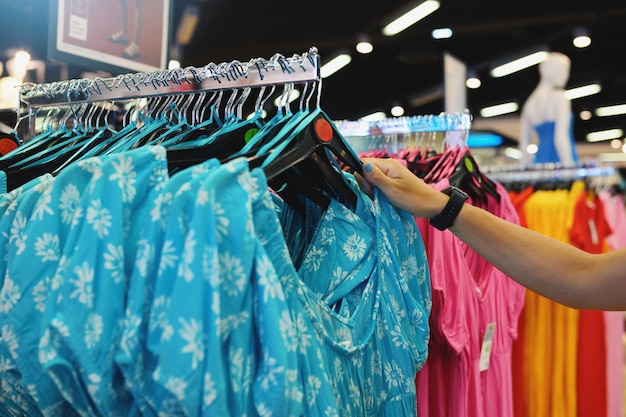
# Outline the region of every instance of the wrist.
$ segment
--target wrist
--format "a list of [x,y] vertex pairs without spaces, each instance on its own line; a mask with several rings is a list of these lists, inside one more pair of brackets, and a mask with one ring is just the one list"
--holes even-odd
[[452,226],[461,209],[468,197],[463,191],[453,186],[441,192],[448,196],[444,206],[437,212],[433,216],[429,216],[429,223],[434,227],[440,230],[445,230]]

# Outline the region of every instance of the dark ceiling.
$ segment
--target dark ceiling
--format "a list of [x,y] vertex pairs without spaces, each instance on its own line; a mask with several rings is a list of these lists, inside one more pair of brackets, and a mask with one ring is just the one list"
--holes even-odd
[[[442,0],[440,9],[419,23],[390,39],[381,35],[382,26],[399,12],[416,3],[402,0],[368,1],[321,0],[310,2],[275,0],[240,1],[230,0],[195,0],[202,13],[192,41],[182,49],[182,65],[202,66],[208,63],[271,57],[275,53],[290,55],[304,52],[315,45],[323,60],[341,51],[349,51],[354,59],[349,66],[323,81],[322,106],[334,119],[354,119],[377,110],[388,110],[393,104],[405,105],[407,115],[437,114],[445,109],[442,98],[418,103],[418,98],[441,90],[443,79],[443,55],[449,53],[461,60],[483,80],[482,88],[467,92],[467,103],[471,113],[476,114],[481,107],[514,100],[522,105],[537,83],[538,75],[536,67],[499,79],[490,78],[488,71],[491,66],[539,47],[564,53],[572,59],[572,68],[567,88],[598,81],[603,86],[600,94],[572,101],[574,112],[626,102],[626,74],[622,63],[626,49],[626,3],[622,0],[569,1],[533,0],[510,2],[498,0]],[[28,48],[36,58],[45,59],[47,38],[47,0],[0,0],[0,51],[19,46]],[[575,137],[582,142],[586,132],[597,129],[619,127],[626,130],[626,115],[575,121]],[[585,27],[593,39],[591,47],[577,50],[570,44],[575,27]],[[359,55],[354,49],[356,40],[366,34],[375,46],[370,55]],[[450,26],[454,31],[453,38],[435,41],[430,36],[432,29]],[[175,24],[187,1],[175,0]]]

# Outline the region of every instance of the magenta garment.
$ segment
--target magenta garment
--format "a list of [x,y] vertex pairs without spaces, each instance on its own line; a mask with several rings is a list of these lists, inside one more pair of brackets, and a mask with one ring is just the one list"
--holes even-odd
[[[486,416],[513,417],[512,358],[513,343],[518,334],[518,320],[524,306],[525,294],[525,289],[502,272],[497,269],[465,244],[461,243],[464,248],[468,265],[475,280],[479,294],[480,336],[481,343],[486,328],[489,323],[496,323],[489,368],[481,373],[481,385],[483,397],[483,409]],[[519,224],[519,216],[504,187],[496,182],[496,189],[501,197],[499,202],[493,198],[489,197],[486,209],[495,215],[512,223]]]
[[433,228],[425,219],[416,219],[417,223],[424,240],[431,273],[432,298],[433,302],[430,317],[431,335],[428,358],[423,368],[416,376],[418,415],[433,417],[478,417],[483,415],[480,399],[480,375],[478,370],[479,346],[477,342],[479,335],[478,301],[468,268],[463,263],[463,254],[457,239],[448,231],[442,232]]
[[607,390],[607,417],[623,417],[623,404],[622,400],[623,384],[624,354],[624,350],[622,338],[624,329],[624,312],[618,311],[603,311],[604,319],[606,354],[606,376],[607,380],[606,384]]
[[[607,401],[607,417],[623,417],[622,391],[623,385],[624,348],[622,339],[624,322],[624,312],[604,311],[606,353]],[[605,239],[612,250],[626,247],[626,210],[622,194],[611,195],[610,191],[600,191],[598,195],[604,206],[605,217],[613,232]]]
[[[418,415],[436,417],[444,416],[453,417],[513,417],[512,370],[511,357],[513,342],[517,335],[518,318],[523,308],[525,289],[489,264],[448,231],[442,232],[432,228],[425,219],[415,219],[425,241],[431,274],[431,282],[433,294],[433,305],[431,313],[431,342],[429,346],[429,357],[424,368],[416,377],[418,396]],[[485,208],[498,216],[515,223],[519,223],[518,215],[504,187],[497,183],[500,201],[490,197]],[[482,340],[487,324],[492,322],[496,323],[489,368],[483,372],[479,372],[479,360]],[[432,186],[442,190],[448,185],[446,180]]]
[[602,191],[597,194],[603,204],[605,217],[613,232],[606,239],[607,242],[611,249],[618,249],[626,246],[626,209],[624,201],[624,197],[620,194],[613,195],[608,191]]

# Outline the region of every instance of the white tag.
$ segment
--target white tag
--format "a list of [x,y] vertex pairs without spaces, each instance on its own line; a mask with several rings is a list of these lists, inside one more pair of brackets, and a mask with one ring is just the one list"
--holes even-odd
[[599,243],[599,239],[596,226],[594,221],[593,219],[589,219],[588,223],[592,242],[593,245],[597,245]]
[[496,323],[494,322],[487,325],[483,339],[481,350],[479,365],[479,369],[481,372],[486,370],[489,368],[490,358],[495,330]]

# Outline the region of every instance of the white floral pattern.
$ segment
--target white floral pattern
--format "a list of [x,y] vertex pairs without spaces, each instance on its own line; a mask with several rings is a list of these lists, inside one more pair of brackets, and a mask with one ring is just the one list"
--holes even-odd
[[[384,408],[393,416],[415,404],[414,374],[426,358],[430,287],[424,252],[418,230],[408,214],[397,211],[377,194],[374,204],[362,193],[355,212],[335,201],[315,219],[303,231],[309,242],[286,235],[288,215],[277,215],[290,207],[274,204],[261,169],[250,172],[244,157],[222,165],[213,160],[168,178],[164,148],[147,146],[123,153],[88,159],[67,167],[48,185],[20,193],[13,213],[0,221],[9,222],[0,241],[8,246],[0,296],[0,376],[8,369],[26,369],[28,348],[37,347],[39,374],[27,373],[11,392],[27,392],[53,416],[98,415],[125,415],[134,408],[149,416],[186,415],[191,410],[201,410],[202,415],[320,416],[324,417],[375,415]],[[21,333],[17,310],[42,329],[38,335]],[[286,242],[301,244],[302,262],[296,271]],[[72,372],[82,383],[65,387],[63,372]],[[356,191],[358,186],[349,173],[345,175]],[[54,366],[61,360],[73,369]]]

